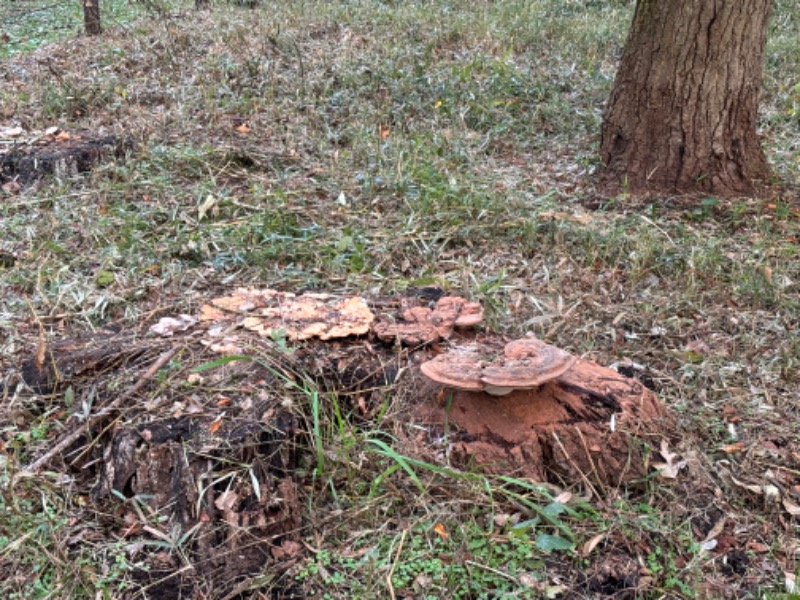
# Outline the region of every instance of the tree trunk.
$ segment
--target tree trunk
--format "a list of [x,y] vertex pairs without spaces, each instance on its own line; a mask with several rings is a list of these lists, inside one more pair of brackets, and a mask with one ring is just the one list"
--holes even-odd
[[752,193],[770,177],[770,169],[760,145],[756,125],[767,25],[772,0],[637,0],[631,29],[602,125],[600,148],[603,167],[600,173],[600,185],[606,191],[640,193],[650,191],[689,193],[696,192],[727,196]]
[[98,35],[102,32],[101,25],[99,0],[83,0],[85,33],[88,35]]

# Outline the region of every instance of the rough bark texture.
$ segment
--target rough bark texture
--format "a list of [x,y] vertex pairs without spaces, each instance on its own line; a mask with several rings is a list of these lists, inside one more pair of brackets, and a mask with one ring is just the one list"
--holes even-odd
[[84,16],[84,21],[85,31],[87,35],[98,35],[102,32],[100,15],[99,0],[83,0]]
[[632,193],[651,191],[710,193],[723,196],[751,193],[770,176],[770,170],[755,131],[768,17],[773,0],[639,0],[602,126],[600,150],[604,166],[599,183],[608,191],[628,191]]

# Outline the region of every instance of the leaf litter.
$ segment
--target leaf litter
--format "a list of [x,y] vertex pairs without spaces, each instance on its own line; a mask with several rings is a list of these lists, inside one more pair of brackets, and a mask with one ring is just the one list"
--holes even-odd
[[[213,196],[221,200],[202,212],[210,248],[219,243],[212,233],[241,221],[243,213],[226,215],[230,202],[262,212],[259,200],[247,194],[254,185],[285,187],[289,196],[281,211],[324,226],[364,222],[367,229],[390,225],[396,212],[404,227],[368,238],[384,257],[380,282],[420,283],[428,273],[489,302],[488,319],[517,337],[532,327],[539,337],[601,363],[617,362],[664,398],[678,420],[681,437],[666,447],[677,463],[688,461],[675,480],[662,480],[648,498],[666,524],[692,521],[695,540],[704,540],[726,514],[728,519],[707,562],[694,563],[678,573],[708,597],[734,597],[792,581],[797,540],[794,511],[798,451],[795,428],[797,307],[792,298],[800,273],[789,257],[797,238],[797,210],[788,194],[785,206],[744,199],[730,208],[698,211],[696,199],[630,199],[626,205],[570,193],[587,189],[576,166],[587,158],[574,150],[589,142],[573,139],[559,147],[556,122],[550,117],[549,153],[474,132],[462,136],[454,126],[441,137],[480,159],[459,169],[461,176],[491,175],[491,185],[503,195],[503,208],[491,222],[473,222],[462,238],[458,226],[398,210],[408,201],[394,191],[416,182],[395,181],[387,172],[372,173],[375,197],[351,181],[347,169],[317,152],[323,143],[297,144],[302,135],[314,134],[308,123],[282,114],[281,98],[241,120],[212,117],[185,101],[193,96],[163,91],[152,77],[166,60],[176,77],[172,89],[180,90],[180,64],[200,65],[181,41],[200,40],[212,27],[201,17],[162,42],[166,51],[155,57],[127,32],[113,32],[110,39],[132,57],[113,76],[128,77],[127,102],[67,117],[94,131],[105,125],[159,143],[192,138],[200,124],[215,153],[205,155],[218,171]],[[108,291],[71,303],[68,293],[49,296],[46,288],[34,303],[49,329],[65,338],[84,328],[87,306],[103,306],[113,292],[120,298],[141,298],[141,312],[191,313],[207,299],[192,287],[207,281],[220,295],[230,293],[222,280],[190,265],[198,254],[182,254],[188,280],[169,283],[176,271],[164,254],[127,288],[117,278]],[[641,529],[632,541],[610,526],[608,538],[597,544],[605,556],[588,567],[581,589],[596,594],[630,588],[641,565],[661,542],[670,550],[683,546],[672,535]],[[322,24],[297,33],[309,82],[324,90],[331,67],[337,74],[368,49],[387,49],[385,38],[375,47],[371,27]],[[42,331],[18,297],[35,289],[24,282],[4,290],[0,364],[8,383],[11,359],[36,347]],[[74,274],[93,270],[80,258],[97,252],[81,236],[71,235],[66,255],[54,255],[8,229],[0,245],[15,278],[36,261],[72,262]],[[162,347],[146,349],[137,358],[120,352],[146,336],[137,331],[124,338],[94,373],[71,366],[64,381],[79,375],[115,379],[114,389],[132,387]],[[325,290],[348,287],[354,279],[326,265],[290,272],[296,263],[278,254],[279,267],[289,267],[289,276],[240,271],[243,281],[302,289],[315,268],[325,275]],[[81,86],[97,49],[80,38],[37,54]],[[20,57],[14,66],[25,66],[33,77],[23,82],[4,64],[12,85],[33,93],[30,105],[15,108],[42,131],[53,122],[43,111],[35,85],[52,77],[28,58]],[[174,399],[152,391],[148,406],[168,406],[175,416],[188,406],[212,423],[221,413],[196,390]],[[268,386],[287,386],[287,382],[262,370],[235,389],[233,404],[257,406]],[[172,210],[199,217],[197,198],[207,198],[207,190],[193,192],[185,206],[155,186],[134,191]],[[233,361],[206,372],[203,381],[184,373],[173,381],[227,387],[246,362]],[[275,49],[275,85],[292,91],[290,54]],[[775,116],[786,112],[770,103],[765,111],[772,144],[786,136]],[[31,422],[8,384],[2,393],[10,418]],[[80,190],[67,206],[77,215],[103,207]],[[14,190],[9,220],[38,204]],[[638,516],[597,503],[617,521],[638,525]],[[384,144],[399,144],[410,121],[392,125]],[[468,40],[457,49],[459,62],[477,55],[479,46]],[[261,501],[282,495],[260,474]],[[654,243],[639,214],[647,213],[660,230]],[[226,44],[216,40],[201,46],[211,56],[225,52]],[[169,166],[177,180],[191,181],[179,159]],[[343,196],[348,202],[339,211],[316,199]],[[227,435],[237,413],[226,412],[217,434]],[[170,440],[163,430],[141,429],[142,438]],[[86,406],[91,406],[91,393],[83,385],[72,390]],[[748,566],[736,558],[744,550],[764,557]],[[182,106],[193,112],[191,119],[163,117]],[[213,357],[200,354],[171,363],[201,364]],[[41,367],[60,342],[46,340]],[[576,575],[563,561],[550,564],[554,572]],[[337,363],[355,377],[351,359],[339,355]],[[31,401],[38,412],[52,406],[36,394]],[[264,32],[249,25],[253,49]],[[404,157],[405,148],[387,145],[380,149],[385,160],[394,147]],[[360,274],[359,286],[376,286],[376,279]],[[489,153],[480,153],[470,141],[488,142]],[[266,339],[279,346],[281,333],[272,329]],[[441,57],[457,51],[441,39]],[[637,498],[611,488],[606,497]],[[737,422],[729,420],[725,407],[737,407]],[[111,314],[118,318],[126,311],[112,301]],[[249,353],[251,348],[238,346],[227,354]],[[561,194],[542,199],[548,189],[558,189]],[[256,497],[251,480],[244,498]],[[250,130],[246,135],[234,130],[246,122]],[[92,365],[95,355],[86,349],[83,357]],[[468,493],[463,489],[450,492],[449,499]],[[176,425],[173,441],[186,433]],[[371,173],[367,162],[353,169]],[[56,199],[54,216],[65,212]],[[601,97],[586,81],[581,87]],[[427,224],[415,232],[415,218]],[[427,234],[440,227],[442,238]],[[162,560],[174,570],[169,553]],[[372,216],[359,212],[371,205]]]

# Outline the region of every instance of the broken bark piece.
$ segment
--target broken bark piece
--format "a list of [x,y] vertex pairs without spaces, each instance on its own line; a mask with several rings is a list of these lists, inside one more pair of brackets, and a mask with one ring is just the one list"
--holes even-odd
[[452,321],[453,326],[458,327],[472,327],[479,324],[483,321],[483,311],[480,303],[474,302],[470,302],[463,298],[452,296],[445,296],[437,301],[431,318],[435,322],[447,323]]
[[483,321],[483,311],[481,305],[476,302],[470,302],[463,298],[454,296],[444,296],[437,301],[433,308],[422,306],[410,307],[403,311],[400,319],[393,320],[385,316],[380,318],[373,328],[378,338],[384,341],[390,341],[398,340],[407,345],[427,344],[451,337],[455,327],[463,328],[475,326]]
[[483,391],[493,395],[504,395],[516,390],[532,389],[561,376],[575,364],[577,358],[565,351],[532,337],[511,341],[504,346],[502,355],[498,356],[493,346],[475,346],[456,348],[439,356],[421,365],[422,373],[434,381],[456,389],[468,391]]

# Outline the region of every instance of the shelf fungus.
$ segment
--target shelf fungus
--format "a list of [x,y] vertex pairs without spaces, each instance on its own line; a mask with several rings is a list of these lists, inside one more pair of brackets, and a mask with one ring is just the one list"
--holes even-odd
[[458,390],[484,392],[501,397],[515,390],[533,389],[564,374],[575,364],[577,358],[568,352],[545,343],[533,337],[508,342],[504,347],[502,353],[493,352],[491,347],[472,346],[455,348],[421,365],[421,370],[424,375],[433,381]]
[[454,296],[444,296],[438,300],[433,307],[421,306],[408,307],[401,313],[400,318],[392,319],[383,316],[376,322],[373,328],[378,338],[384,341],[399,340],[408,345],[424,344],[450,338],[456,328],[468,328],[480,324],[483,320],[483,311],[481,305],[476,302],[470,302],[463,298]]
[[231,296],[217,298],[202,307],[200,320],[221,325],[228,325],[230,321],[238,319],[242,327],[267,337],[280,334],[293,341],[306,340],[314,337],[324,340],[367,334],[375,318],[366,301],[360,297],[339,297],[327,294],[307,293],[298,295],[267,289],[261,290],[240,288]]

